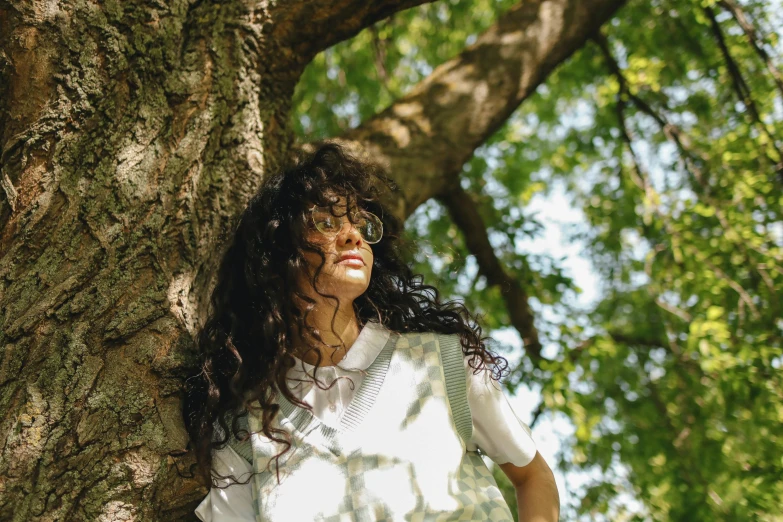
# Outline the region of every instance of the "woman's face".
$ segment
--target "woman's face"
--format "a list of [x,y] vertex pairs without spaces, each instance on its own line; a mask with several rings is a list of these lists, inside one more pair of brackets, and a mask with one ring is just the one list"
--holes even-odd
[[[306,239],[316,245],[324,253],[325,261],[317,282],[319,291],[324,294],[336,296],[343,303],[348,304],[365,292],[369,285],[374,257],[371,247],[362,237],[359,231],[350,221],[346,212],[346,199],[341,196],[333,211],[341,222],[341,227],[331,233],[326,234],[316,229],[311,214],[308,215],[309,224]],[[309,273],[301,282],[304,289],[312,289],[312,275],[322,262],[320,256],[314,252],[303,252],[308,265]],[[318,300],[318,296],[308,293]],[[355,206],[351,211],[356,211]]]

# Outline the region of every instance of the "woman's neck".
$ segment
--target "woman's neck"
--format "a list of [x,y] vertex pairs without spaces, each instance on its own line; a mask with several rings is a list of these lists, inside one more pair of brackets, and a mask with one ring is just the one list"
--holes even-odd
[[[334,319],[334,324],[332,328],[332,319],[334,315],[334,307],[322,306],[317,306],[308,314],[307,321],[309,327],[317,329],[324,344],[320,345],[308,350],[306,343],[295,333],[295,354],[308,364],[316,365],[318,352],[321,357],[321,366],[329,366],[337,364],[347,353],[356,340],[361,330],[359,322],[352,304],[348,306],[341,305]],[[311,340],[311,335],[306,337]]]

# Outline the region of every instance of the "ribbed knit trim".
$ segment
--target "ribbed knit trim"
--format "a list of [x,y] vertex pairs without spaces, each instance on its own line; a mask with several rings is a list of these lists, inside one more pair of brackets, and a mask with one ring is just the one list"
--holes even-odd
[[367,368],[365,377],[348,406],[340,422],[340,431],[348,432],[354,430],[361,422],[372,407],[375,401],[386,376],[397,341],[402,335],[398,333],[392,331],[386,344],[371,365]]
[[278,399],[281,407],[280,415],[292,422],[297,430],[302,431],[313,423],[312,432],[316,432],[319,439],[334,452],[339,454],[339,449],[334,442],[334,436],[339,432],[350,432],[360,425],[364,418],[373,406],[387,373],[395,346],[400,334],[392,331],[384,347],[370,366],[366,369],[366,376],[358,388],[342,417],[338,428],[332,428],[322,423],[309,411],[295,405],[281,395]]
[[[285,416],[295,427],[299,431],[304,431],[306,428],[315,418],[311,413],[306,410],[297,408],[283,397],[281,397],[281,412],[285,412]],[[228,445],[239,455],[252,465],[253,463],[253,455],[252,444],[250,438],[240,441],[231,436],[229,440]],[[239,419],[239,423],[240,429],[245,429],[252,433],[260,431],[261,427],[259,422],[254,418],[255,423],[249,424],[249,415]]]
[[289,401],[281,394],[278,398],[279,399],[281,420],[286,419],[293,424],[296,430],[303,431],[312,422],[317,420],[311,412],[303,408],[298,407]]
[[[282,396],[280,398],[280,414],[291,422],[298,431],[302,431],[316,418],[308,411],[297,407]],[[228,445],[239,455],[252,465],[253,463],[253,455],[252,444],[249,438],[242,441],[237,440],[232,436],[229,440]],[[254,428],[260,430],[260,424],[256,426],[250,425],[248,421],[248,415],[239,419],[239,427],[253,433]]]
[[464,363],[464,356],[461,345],[459,334],[439,334],[438,338],[441,358],[444,370],[446,386],[446,390],[457,431],[462,438],[464,443],[468,444],[472,438],[472,418],[467,397],[466,373]]

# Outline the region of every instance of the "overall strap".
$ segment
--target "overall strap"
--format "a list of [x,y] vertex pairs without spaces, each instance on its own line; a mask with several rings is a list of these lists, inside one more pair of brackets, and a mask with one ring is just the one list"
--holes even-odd
[[467,398],[467,378],[464,363],[464,357],[459,334],[439,334],[438,339],[441,359],[444,371],[447,395],[457,431],[465,444],[469,443],[472,437],[472,418]]

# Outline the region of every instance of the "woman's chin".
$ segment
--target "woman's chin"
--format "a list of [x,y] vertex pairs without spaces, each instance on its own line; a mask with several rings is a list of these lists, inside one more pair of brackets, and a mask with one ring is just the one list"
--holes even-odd
[[365,277],[358,277],[354,278],[346,277],[335,280],[335,287],[342,293],[360,295],[364,293],[369,285],[369,279]]
[[326,280],[325,278],[323,287],[325,293],[330,293],[344,299],[354,299],[364,293],[369,285],[370,278],[368,274],[361,270],[351,270],[334,274]]
[[365,267],[355,267],[348,265],[338,265],[332,274],[332,278],[337,281],[343,281],[347,282],[362,281],[366,284],[369,282],[370,276],[370,271]]

